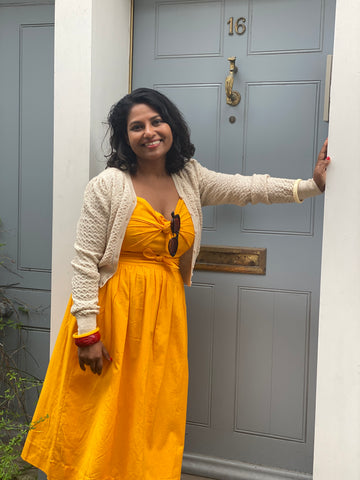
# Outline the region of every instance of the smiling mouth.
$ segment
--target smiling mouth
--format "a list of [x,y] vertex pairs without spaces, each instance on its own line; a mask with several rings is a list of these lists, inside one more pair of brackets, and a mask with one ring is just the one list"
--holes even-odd
[[144,144],[145,147],[154,147],[159,145],[161,141],[162,140],[155,140],[157,141],[149,142]]

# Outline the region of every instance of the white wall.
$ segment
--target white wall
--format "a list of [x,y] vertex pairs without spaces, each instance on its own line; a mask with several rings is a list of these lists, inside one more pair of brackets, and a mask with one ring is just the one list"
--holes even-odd
[[320,317],[315,434],[314,480],[360,480],[360,252],[360,200],[359,196],[360,158],[358,143],[360,128],[360,2],[356,0],[337,0],[329,137],[329,154],[332,159],[326,190],[320,308]]
[[52,271],[51,320],[51,351],[54,345],[70,293],[72,271],[70,262],[74,252],[73,247],[76,224],[81,208],[83,191],[89,179],[104,167],[101,146],[105,130],[103,123],[111,105],[128,92],[131,0],[55,0],[55,74],[54,97],[54,170]]

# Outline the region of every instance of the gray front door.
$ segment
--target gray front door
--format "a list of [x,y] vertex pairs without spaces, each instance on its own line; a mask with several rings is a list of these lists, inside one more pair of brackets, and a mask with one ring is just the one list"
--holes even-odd
[[26,345],[19,360],[25,370],[41,378],[45,374],[49,352],[51,247],[52,189],[53,90],[54,5],[39,5],[34,2],[0,1],[0,8],[0,176],[0,215],[1,223],[0,243],[6,243],[0,252],[11,259],[11,272],[1,269],[1,285],[13,284],[7,295],[25,305],[29,313],[20,317],[23,324],[21,343]]
[[[190,382],[184,466],[188,460],[204,465],[209,457],[306,472],[312,472],[317,337],[323,202],[321,196],[300,205],[250,206],[241,209],[233,206],[207,207],[204,211],[203,244],[267,248],[266,276],[203,272],[195,272],[192,288],[187,290],[189,335]],[[327,123],[323,121],[324,85],[327,55],[332,53],[335,0],[250,0],[168,1],[135,0],[133,87],[148,86],[158,89],[175,101],[189,122],[198,160],[207,167],[227,173],[268,173],[273,176],[295,178],[311,178],[318,151],[327,134]],[[229,71],[228,57],[236,56],[237,71],[232,88],[242,94],[238,106],[227,105],[224,84]]]

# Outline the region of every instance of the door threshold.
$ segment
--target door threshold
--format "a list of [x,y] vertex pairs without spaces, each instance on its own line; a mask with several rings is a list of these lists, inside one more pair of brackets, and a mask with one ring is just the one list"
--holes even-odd
[[212,480],[207,477],[201,477],[188,474],[182,474],[181,476],[181,480]]

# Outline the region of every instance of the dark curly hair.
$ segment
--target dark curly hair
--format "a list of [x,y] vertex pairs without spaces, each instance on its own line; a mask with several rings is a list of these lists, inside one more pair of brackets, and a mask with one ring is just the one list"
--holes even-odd
[[111,152],[108,156],[107,167],[115,167],[124,171],[128,171],[132,174],[136,173],[137,169],[137,158],[128,143],[127,126],[128,116],[132,107],[137,104],[146,104],[156,111],[166,123],[170,126],[173,137],[173,143],[166,156],[166,170],[168,174],[175,173],[184,168],[185,164],[193,155],[195,151],[195,147],[190,140],[190,131],[181,113],[175,105],[163,94],[155,90],[147,88],[139,88],[122,98],[119,102],[112,106],[108,116],[108,120],[110,132],[110,140]]

